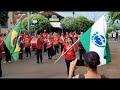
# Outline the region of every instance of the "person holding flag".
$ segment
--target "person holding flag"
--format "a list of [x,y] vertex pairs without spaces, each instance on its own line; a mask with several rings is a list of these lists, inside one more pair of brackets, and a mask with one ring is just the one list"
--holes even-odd
[[[84,58],[84,62],[87,68],[88,66],[89,68],[90,69],[95,70],[97,74],[97,70],[97,65],[102,66],[100,65],[109,64],[111,61],[111,56],[109,47],[108,43],[108,39],[107,26],[106,21],[104,15],[99,19],[99,20],[82,35],[79,40],[80,40],[83,46],[87,53],[85,54]],[[99,75],[95,76],[94,74],[94,76],[90,76],[87,74],[83,75],[86,77],[84,78],[103,78]],[[76,64],[75,65],[76,61],[74,61],[72,65],[70,66],[74,68]],[[70,79],[72,74],[73,75],[74,70],[73,69],[72,72],[69,76]],[[93,67],[94,65],[94,69]],[[71,73],[71,70],[70,71]]]
[[[9,32],[4,42],[5,42],[5,44],[8,49],[10,51],[10,54],[14,58],[14,60],[18,60],[19,59],[19,53],[20,53],[19,39],[18,38],[21,36],[21,17],[14,27],[11,32]],[[21,16],[22,17],[22,16]]]
[[[75,54],[77,50],[77,46],[75,45],[70,50],[68,50],[73,43],[73,40],[72,37],[70,37],[66,39],[67,43],[65,44],[61,55],[63,55],[65,51],[67,53],[65,54],[65,62],[66,62],[66,66],[67,66],[67,75],[69,75],[69,67],[70,67],[70,64],[73,60],[75,60],[76,57],[76,54]],[[74,74],[74,71],[73,74]],[[68,51],[67,50],[68,50]],[[67,52],[66,51],[67,51]]]

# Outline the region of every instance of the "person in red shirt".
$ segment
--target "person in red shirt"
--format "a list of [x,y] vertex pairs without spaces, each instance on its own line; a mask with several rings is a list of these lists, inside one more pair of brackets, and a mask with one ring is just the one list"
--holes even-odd
[[[78,42],[78,46],[79,58],[81,60],[83,60],[83,57],[85,53],[85,50],[81,42],[80,43],[80,39]],[[79,38],[82,36],[83,32],[80,32]]]
[[76,33],[75,33],[73,38],[74,38],[75,41],[77,41],[79,37],[80,36]]
[[26,57],[28,57],[28,52],[30,55],[31,57],[30,45],[31,47],[31,37],[30,39],[29,35],[26,35],[25,41],[25,45]]
[[53,44],[55,48],[55,53],[59,53],[59,35],[58,37],[57,33],[55,33],[53,38],[54,40]]
[[46,47],[48,51],[48,59],[52,59],[53,58],[51,57],[55,55],[55,52],[53,48],[54,48],[53,45],[53,40],[54,42],[53,38],[49,37],[51,36],[49,34],[46,40],[45,38]]
[[66,40],[70,37],[68,32],[67,31],[65,37],[64,35],[65,41],[66,43]]
[[22,32],[21,39],[24,40],[25,36],[26,36],[24,32],[23,34]]
[[37,51],[37,63],[39,63],[39,57],[42,64],[42,58],[43,60],[42,53],[42,47],[43,41],[40,35],[39,34],[37,41],[37,46],[36,44],[37,48],[36,46],[37,50],[36,53]]
[[67,68],[67,75],[69,75],[69,71],[70,63],[74,60],[76,59],[76,55],[75,54],[77,50],[77,48],[76,43],[69,51],[68,49],[70,48],[73,43],[73,40],[70,36],[67,40],[67,42],[64,46],[62,54],[63,56],[63,53],[67,51],[68,50],[68,51],[65,55],[65,60]]
[[63,35],[63,33],[61,33],[61,37],[60,35],[59,40],[61,48],[61,53],[63,50],[63,48],[65,43],[65,39]]
[[[45,40],[47,38],[48,34],[45,29],[43,34],[42,32],[42,39]],[[46,52],[46,44],[44,42],[43,46],[44,44],[44,52]]]
[[2,77],[2,70],[1,63],[3,55],[2,54],[3,49],[1,44],[2,44],[3,41],[2,40],[0,36],[0,77]]

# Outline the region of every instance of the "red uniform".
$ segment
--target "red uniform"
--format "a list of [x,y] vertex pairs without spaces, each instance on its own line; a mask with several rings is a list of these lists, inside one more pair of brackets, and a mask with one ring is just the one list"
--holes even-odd
[[1,42],[1,46],[3,49],[5,45],[4,41],[6,37],[7,36],[1,36],[2,44]]
[[60,36],[59,38],[59,42],[63,44],[65,42],[64,37],[65,36]]
[[[78,46],[74,45],[65,55],[65,59],[68,60],[74,60],[76,57],[75,53],[76,51],[76,47]],[[72,45],[66,44],[65,45],[63,49],[65,53],[71,46]],[[75,48],[75,49],[74,50],[74,48]]]
[[74,36],[75,41],[76,39],[77,41],[79,37],[76,33]]
[[26,35],[24,34],[20,35],[22,36],[22,39],[23,41]]
[[[80,49],[84,49],[84,48],[81,42],[78,43],[78,48]],[[80,36],[79,37],[80,39]]]
[[51,37],[50,39],[46,39],[45,41],[46,45],[46,48],[48,48],[52,46],[53,40]]
[[42,38],[43,40],[47,38],[48,37],[48,33],[42,33]]
[[43,40],[40,38],[38,38],[37,41],[37,49],[43,50],[42,49]]
[[53,39],[54,40],[53,43],[54,46],[59,46],[59,36],[54,36]]
[[30,37],[26,37],[25,40],[25,48],[30,48],[31,40],[31,38]]
[[69,37],[68,33],[66,36],[65,34],[65,39],[69,38]]
[[74,34],[72,33],[69,34],[70,37],[74,37]]

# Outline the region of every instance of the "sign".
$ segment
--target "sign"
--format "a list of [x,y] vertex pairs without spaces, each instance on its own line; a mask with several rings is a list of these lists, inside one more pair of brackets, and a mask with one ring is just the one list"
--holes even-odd
[[32,22],[32,26],[35,26],[37,24],[37,20],[33,20]]
[[52,15],[51,19],[50,17],[49,20],[50,21],[59,21],[59,17],[58,19],[56,15]]

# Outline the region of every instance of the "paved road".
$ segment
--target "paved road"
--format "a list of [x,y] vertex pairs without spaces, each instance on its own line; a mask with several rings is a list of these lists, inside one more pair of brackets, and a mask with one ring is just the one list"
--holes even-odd
[[[36,58],[34,54],[34,51],[32,51],[32,56],[30,57],[25,57],[25,53],[24,56],[24,60],[22,60],[14,61],[13,59],[11,63],[6,63],[4,64],[2,63],[3,75],[2,79],[3,78],[66,78],[66,68],[64,58],[63,56],[60,61],[58,63],[54,64],[52,63],[59,57],[53,57],[53,60],[48,60],[47,57],[47,53],[44,53],[43,51],[43,64],[37,64],[36,62]],[[119,40],[118,42],[110,40],[109,43],[111,51],[112,58],[112,62],[108,65],[106,65],[98,67],[98,69],[99,73],[103,74],[107,74],[112,78],[120,78],[120,58],[119,60],[120,52],[120,44]],[[80,70],[82,72],[80,73],[85,73],[85,67],[81,67],[77,69],[76,74],[78,74]],[[2,62],[4,61],[4,58],[3,60]]]

